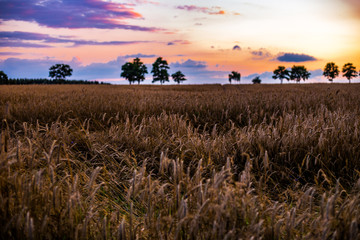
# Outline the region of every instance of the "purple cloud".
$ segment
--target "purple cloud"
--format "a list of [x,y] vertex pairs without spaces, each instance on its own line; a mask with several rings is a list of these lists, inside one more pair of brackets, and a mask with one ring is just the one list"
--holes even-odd
[[121,67],[126,61],[125,57],[120,56],[116,59],[105,63],[94,63],[84,66],[75,58],[71,61],[67,61],[52,59],[29,59],[9,58],[5,60],[0,60],[0,69],[4,71],[10,78],[47,78],[49,73],[49,67],[57,63],[62,63],[69,64],[74,70],[73,74],[72,79],[81,79],[88,80],[112,78],[120,78]]
[[243,77],[243,78],[245,81],[243,82],[250,83],[252,82],[250,81],[254,78],[258,76],[263,80],[269,80],[267,81],[272,82],[273,78],[272,80],[273,72],[267,71],[268,72],[259,73],[261,74],[257,73],[251,74]]
[[318,77],[322,77],[323,75],[323,70],[321,69],[318,69],[310,71],[312,79],[313,78]]
[[236,45],[231,49],[240,51],[241,49],[242,48],[238,45]]
[[[211,15],[225,15],[226,13],[224,10],[219,7],[215,6],[217,7],[207,8],[209,7],[201,7],[193,5],[181,5],[183,6],[178,6],[175,8],[188,11],[193,11],[200,12]],[[234,15],[238,15],[238,13],[234,13]]]
[[13,56],[22,55],[22,53],[16,52],[0,52],[0,56]]
[[7,47],[18,48],[16,47],[25,48],[43,48],[52,47],[50,46],[45,44],[41,44],[25,42],[17,40],[13,41],[6,40],[0,39],[0,46],[3,47]]
[[173,40],[175,41],[168,42],[167,45],[170,46],[178,44],[184,45],[191,44],[191,42],[187,40]]
[[125,55],[124,58],[153,58],[157,56],[155,55],[149,55],[138,53],[139,54]]
[[56,63],[60,63],[50,59],[26,59],[12,58],[8,58],[8,59],[1,61],[0,62],[0,69],[4,71],[10,78],[44,78],[48,77],[49,71],[49,67]]
[[1,2],[0,17],[1,20],[14,20],[34,22],[44,26],[56,28],[72,28],[70,29],[85,28],[112,29],[123,29],[139,31],[148,31],[152,32],[162,30],[158,28],[148,27],[144,27],[126,24],[124,20],[131,19],[141,19],[142,15],[134,10],[132,4],[110,2],[102,0],[64,0],[60,1],[56,0],[50,0],[46,1],[40,0],[4,0]]
[[34,33],[30,32],[14,31],[15,32],[3,31],[5,32],[0,32],[0,38],[3,39],[10,39],[29,40],[39,40],[50,39],[50,36],[46,34]]
[[207,66],[206,62],[200,61],[196,61],[189,59],[182,63],[176,62],[171,64],[170,66],[176,68],[206,68]]
[[[76,40],[68,38],[65,35],[61,38],[56,37],[52,37],[48,34],[44,34],[28,32],[14,31],[16,32],[0,32],[0,46],[5,47],[31,47],[38,48],[53,47],[48,44],[55,43],[68,43],[73,45],[71,46],[94,45],[123,45],[140,43],[144,43],[147,41],[113,41],[103,42],[84,40]],[[33,41],[39,41],[39,43],[33,43],[25,42],[30,40]]]
[[109,78],[114,79],[119,78],[120,80],[121,67],[126,61],[125,57],[120,56],[115,60],[104,63],[92,63],[88,65],[84,66],[78,66],[74,67],[74,78],[83,79],[89,79],[91,80]]
[[269,52],[264,48],[262,48],[258,50],[254,50],[250,52],[254,57],[254,60],[259,60],[268,58],[272,56],[270,52]]
[[205,84],[214,83],[228,83],[228,77],[229,71],[213,70],[208,69],[208,63],[205,61],[198,61],[190,59],[183,62],[176,62],[170,63],[170,67],[171,73],[175,72],[179,70],[183,72],[187,79],[186,84],[202,84],[207,83]]
[[315,61],[318,60],[314,57],[309,55],[304,54],[288,53],[284,53],[276,58],[276,60],[283,62],[302,62],[311,61]]

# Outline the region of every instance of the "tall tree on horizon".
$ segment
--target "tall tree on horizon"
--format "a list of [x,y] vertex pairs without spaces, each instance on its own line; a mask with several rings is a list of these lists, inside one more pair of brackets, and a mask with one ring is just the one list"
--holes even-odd
[[334,79],[339,76],[339,72],[338,67],[334,62],[329,62],[331,63],[327,63],[325,67],[323,72],[323,76],[324,76],[331,82],[333,82],[333,78]]
[[231,85],[231,81],[234,80],[240,82],[241,76],[241,74],[240,73],[236,71],[232,71],[231,74],[228,75],[228,78]]
[[152,83],[154,83],[158,81],[162,84],[169,81],[169,74],[167,70],[169,69],[169,67],[167,61],[162,59],[162,57],[158,57],[152,66],[153,66],[151,73],[153,73],[153,79]]
[[302,79],[304,81],[308,79],[310,77],[311,73],[306,70],[305,66],[295,66],[295,65],[291,68],[290,79],[291,80],[295,80],[298,84],[301,80]]
[[274,79],[280,79],[282,85],[283,82],[283,79],[289,80],[290,78],[290,71],[288,70],[283,66],[277,66],[279,67],[275,70],[273,72],[274,75],[271,77]]
[[133,62],[129,62],[125,63],[122,67],[122,71],[120,75],[122,77],[123,77],[128,80],[130,85],[132,85],[130,84],[137,81],[139,85],[140,83],[140,82],[145,80],[145,74],[148,73],[147,68],[140,60],[139,58],[135,58],[134,60],[133,58]]
[[56,65],[51,66],[49,70],[49,77],[50,77],[58,81],[65,81],[65,79],[67,76],[71,76],[73,71],[69,65],[65,64],[54,64]]
[[357,77],[358,75],[358,71],[357,73],[356,68],[352,63],[348,63],[344,65],[342,70],[343,74],[343,76],[347,78],[349,82],[349,84],[351,83],[351,79]]

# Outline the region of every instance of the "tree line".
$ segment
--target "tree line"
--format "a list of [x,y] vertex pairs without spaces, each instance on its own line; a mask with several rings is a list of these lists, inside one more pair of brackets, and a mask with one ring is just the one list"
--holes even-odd
[[[323,76],[325,76],[331,82],[333,82],[334,79],[339,76],[339,72],[340,74],[338,67],[335,63],[331,62],[329,63],[327,63],[324,69]],[[346,77],[351,84],[351,78],[355,78],[358,76],[359,72],[357,72],[356,67],[351,63],[346,63],[343,67],[342,69],[343,77]]]
[[73,70],[69,65],[65,64],[56,64],[52,66],[51,66],[49,70],[49,77],[53,79],[52,80],[45,78],[36,78],[32,79],[26,78],[8,78],[8,76],[2,71],[0,71],[0,84],[3,85],[19,85],[40,84],[47,84],[45,85],[54,84],[105,84],[107,83],[97,81],[77,80],[66,80],[66,77],[68,77],[72,75]]
[[[9,79],[7,75],[2,71],[0,71],[0,84],[8,84],[12,85],[19,84],[104,84],[106,83],[96,81],[76,80],[66,80],[66,78],[72,75],[73,70],[68,64],[55,64],[49,68],[49,77],[53,79],[51,80],[45,78],[35,79],[18,78],[16,79]],[[120,76],[128,80],[130,84],[137,82],[139,83],[145,80],[145,76],[148,72],[146,65],[138,58],[134,58],[132,62],[126,62],[121,68],[122,71]],[[310,78],[311,73],[303,66],[298,66],[294,65],[289,71],[285,66],[278,66],[278,68],[273,71],[272,79],[279,79],[282,85],[284,79],[288,80],[293,80],[299,83],[302,79],[304,81]],[[159,56],[152,65],[151,73],[153,74],[153,78],[152,83],[159,82],[162,84],[169,81],[170,74],[168,72],[169,66],[166,60]],[[331,62],[327,63],[323,71],[323,75],[331,82],[337,77],[339,76],[340,72],[339,68],[335,63]],[[351,79],[356,78],[360,74],[352,63],[346,63],[342,69],[343,77],[346,77],[351,84]],[[179,84],[182,82],[187,80],[181,71],[177,71],[171,75],[174,81]],[[240,82],[241,75],[238,71],[233,71],[227,76],[230,84],[234,81]],[[260,84],[261,82],[260,76],[257,76],[251,81],[255,84]]]
[[[278,66],[278,68],[273,71],[272,79],[279,79],[282,85],[284,79],[288,80],[293,80],[299,82],[302,80],[306,80],[310,78],[311,73],[306,70],[305,66],[293,66],[290,71],[284,66]],[[323,76],[327,78],[331,83],[337,77],[338,77],[340,73],[339,68],[335,63],[331,62],[327,63],[323,71]],[[342,69],[343,77],[346,77],[351,84],[351,79],[355,78],[359,76],[360,72],[357,72],[356,67],[351,63],[346,63]],[[241,74],[239,72],[233,71],[228,75],[230,85],[233,80],[239,82],[241,78]],[[252,81],[254,84],[261,83],[261,80],[259,76],[256,76]]]
[[[102,82],[97,81],[77,80],[63,80],[65,81],[52,80],[45,78],[6,78],[0,77],[0,85],[22,85],[41,84],[49,85],[54,84],[73,84],[71,85],[78,84],[92,84],[96,85],[101,84],[107,84]],[[0,71],[0,76],[2,72],[3,73],[4,72]]]

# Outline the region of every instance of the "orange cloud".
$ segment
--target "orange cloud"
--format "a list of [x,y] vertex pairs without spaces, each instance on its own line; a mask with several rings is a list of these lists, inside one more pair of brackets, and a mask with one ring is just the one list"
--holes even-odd
[[212,12],[208,14],[215,15],[224,15],[226,12],[224,10],[220,10],[217,12]]

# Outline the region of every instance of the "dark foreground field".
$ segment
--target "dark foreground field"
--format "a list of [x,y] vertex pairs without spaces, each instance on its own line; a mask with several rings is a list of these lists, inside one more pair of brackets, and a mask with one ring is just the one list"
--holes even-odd
[[222,86],[19,86],[0,86],[1,149],[0,164],[0,231],[2,239],[252,239],[360,239],[360,84],[334,84],[308,85]]

